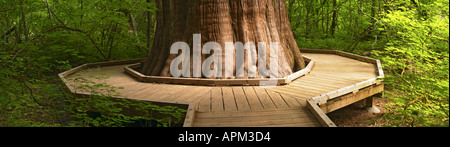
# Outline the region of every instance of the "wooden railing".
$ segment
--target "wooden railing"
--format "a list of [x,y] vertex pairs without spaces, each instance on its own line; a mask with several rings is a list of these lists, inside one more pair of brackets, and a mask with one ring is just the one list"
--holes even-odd
[[345,87],[335,91],[333,91],[311,98],[314,102],[320,105],[324,104],[325,103],[329,100],[345,95],[345,94],[358,92],[361,89],[368,87],[372,85],[381,85],[384,77],[384,74],[381,63],[379,60],[354,54],[344,52],[340,51],[324,50],[305,49],[301,51],[304,53],[319,53],[334,54],[366,62],[371,63],[376,65],[378,74],[376,78],[369,79],[365,81],[352,85]]
[[[383,82],[384,74],[380,60],[375,59],[362,56],[345,52],[340,51],[328,50],[303,49],[300,51],[303,53],[317,53],[330,54],[334,54],[366,62],[371,63],[376,65],[377,71],[377,77],[352,85],[333,91],[316,96],[311,98],[307,100],[307,105],[308,109],[312,111],[312,112],[319,120],[323,126],[328,127],[337,127],[328,117],[325,113],[320,106],[326,105],[329,101],[334,99],[339,98],[352,93],[355,94],[359,92],[364,89],[366,91],[370,90],[371,94],[381,91],[383,91],[384,87]],[[352,103],[357,102],[352,100],[352,102],[341,104],[335,109],[341,108]],[[357,97],[357,100],[365,99],[366,94],[362,97]],[[373,91],[372,93],[372,89],[376,89]]]
[[[137,64],[129,66],[124,68],[125,72],[131,75],[141,82],[155,83],[176,84],[190,85],[213,86],[256,86],[261,84],[261,81],[268,81],[273,79],[266,79],[268,78],[262,79],[216,79],[194,78],[177,78],[173,77],[151,76],[147,76],[135,70],[139,68],[141,64]],[[305,61],[307,62],[307,66],[303,69],[283,78],[277,78],[277,85],[285,85],[290,83],[294,80],[303,76],[309,73],[315,64],[314,60],[308,57],[304,56]]]

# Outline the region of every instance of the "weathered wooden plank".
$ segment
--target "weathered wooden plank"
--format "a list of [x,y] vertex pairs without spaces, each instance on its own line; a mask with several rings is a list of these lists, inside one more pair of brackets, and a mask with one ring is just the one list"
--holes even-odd
[[[122,94],[126,97],[134,98],[141,97],[145,97],[167,88],[172,88],[168,86],[161,86],[157,84],[155,85],[152,84],[150,87],[143,89],[142,89],[138,91],[131,91],[127,93],[124,93]],[[127,89],[131,88],[127,86],[128,87],[124,87],[124,90]]]
[[269,95],[267,93],[265,89],[264,88],[260,88],[260,87],[255,86],[253,87],[262,104],[264,109],[276,109],[276,107]]
[[371,96],[365,99],[365,106],[368,107],[374,107],[375,105],[374,96]]
[[233,91],[231,87],[222,87],[222,92],[224,105],[225,111],[237,111],[236,101],[234,96]]
[[308,57],[305,57],[304,55],[305,60],[307,60],[309,62],[305,68],[290,75],[285,78],[286,79],[285,84],[287,84],[293,81],[294,80],[306,75],[306,74],[310,73],[315,64],[315,61],[312,59]]
[[289,106],[285,100],[281,97],[279,93],[274,92],[266,90],[266,91],[274,103],[276,107],[276,108],[281,109],[279,108],[284,109],[289,108]]
[[281,93],[289,94],[291,95],[300,97],[305,98],[309,98],[314,97],[318,95],[320,95],[320,93],[316,92],[310,92],[296,89],[293,87],[275,87],[277,88],[272,88],[268,90],[275,91]]
[[288,87],[294,89],[301,91],[307,92],[315,95],[320,95],[322,93],[327,93],[325,92],[329,91],[316,85],[312,86],[312,85],[303,84],[299,84],[295,83],[297,84],[292,84],[292,85]]
[[378,77],[376,78],[384,78],[385,75],[384,74],[383,68],[380,60],[377,60],[377,65],[378,73]]
[[228,113],[224,114],[218,113],[206,113],[207,117],[204,113],[198,113],[195,122],[195,126],[210,127],[224,127],[243,126],[252,127],[263,126],[267,127],[272,126],[276,126],[282,124],[291,124],[288,126],[295,126],[299,127],[310,126],[314,124],[316,126],[320,125],[310,112],[306,113],[304,111],[296,109],[297,110],[292,110],[276,111],[268,112],[262,111],[247,113]]
[[306,105],[307,101],[307,99],[297,99],[299,98],[295,99],[297,102],[301,104],[301,106],[306,107],[307,107],[307,103]]
[[362,61],[371,63],[376,64],[376,59],[371,58],[358,55],[350,53],[340,51],[336,51],[336,54],[341,56],[348,57],[354,59],[360,60]]
[[115,90],[121,93],[119,94],[125,97],[134,97],[138,96],[138,97],[143,93],[148,91],[146,90],[153,89],[162,89],[163,87],[153,84],[129,84],[120,86],[120,87],[124,88]]
[[185,91],[177,92],[177,94],[169,96],[171,97],[171,99],[167,99],[172,101],[187,102],[192,102],[196,101],[196,99],[200,98],[204,95],[208,93],[211,89],[209,87],[195,86],[188,86],[186,90],[185,88]]
[[282,94],[291,96],[292,97],[303,99],[307,99],[312,98],[312,96],[302,95],[304,94],[300,95],[298,94],[293,92],[279,91],[271,89],[271,91],[277,92]]
[[[204,119],[209,118],[213,120],[215,119],[241,117],[252,117],[258,119],[265,119],[264,117],[268,116],[272,116],[275,117],[285,115],[291,117],[293,116],[288,114],[292,113],[300,115],[307,117],[305,116],[312,116],[312,114],[308,111],[304,111],[307,109],[301,109],[295,108],[297,109],[276,109],[272,110],[252,111],[248,111],[244,112],[240,111],[232,111],[216,112],[212,112],[198,113],[199,119]],[[239,121],[239,118],[235,120]]]
[[304,53],[314,53],[329,54],[336,54],[336,51],[332,50],[326,50],[312,49],[301,49],[301,52]]
[[306,78],[301,80],[311,80],[322,83],[330,83],[341,84],[346,85],[354,83],[361,80],[357,79],[358,80],[353,79],[340,76],[331,76],[328,74],[320,75],[316,73],[310,75]]
[[243,88],[244,92],[247,98],[248,103],[249,101],[249,105],[251,109],[252,110],[263,110],[264,108],[261,103],[260,100],[255,91],[253,88],[254,87],[246,86],[244,87]]
[[198,111],[201,112],[211,112],[211,92],[212,94],[211,89],[208,93],[203,96],[203,98],[199,99],[198,102],[197,107],[198,105]]
[[295,100],[295,98],[289,95],[283,94],[284,93],[279,93],[280,95],[286,102],[289,106],[291,108],[297,108],[302,107],[300,103],[297,102],[297,100]]
[[183,126],[184,127],[193,127],[194,120],[195,120],[196,109],[196,105],[197,104],[193,103],[191,104],[190,104],[187,110],[186,116],[185,119]]
[[62,73],[59,74],[63,77],[66,77],[73,74],[77,72],[85,69],[89,67],[88,66],[87,64],[83,64],[83,65],[77,67],[70,70],[66,71]]
[[327,103],[320,105],[320,107],[324,113],[329,113],[349,105],[359,101],[370,97],[374,95],[383,91],[384,89],[384,84],[380,85],[375,85],[362,89],[355,93],[352,93],[327,101]]
[[[198,122],[198,120],[197,119],[193,127],[284,127],[288,126],[291,127],[318,127],[321,125],[313,122],[305,122],[301,120],[299,121],[295,120],[285,121],[281,120],[271,119],[272,120],[253,121],[249,121],[233,123],[226,123],[218,121],[213,123],[206,123]],[[279,125],[281,124],[286,124],[284,125]]]
[[308,109],[312,112],[315,117],[316,115],[316,117],[322,125],[324,127],[337,127],[331,120],[319,107],[315,102],[313,99],[308,99],[306,104]]
[[222,90],[221,87],[214,87],[213,89],[212,87],[211,93],[212,91],[211,98],[211,111],[214,112],[220,112],[225,110],[224,107],[224,103],[222,94]]
[[325,94],[323,94],[319,96],[313,97],[314,100],[321,105],[322,104],[326,103],[326,101],[332,99],[358,90],[372,85],[376,84],[377,80],[376,78],[368,80],[358,83],[357,84],[348,86],[335,91],[332,91]]
[[315,88],[319,88],[319,89],[331,91],[336,90],[342,87],[340,86],[339,86],[333,83],[324,83],[316,81],[305,80],[301,80],[301,81],[293,83],[290,84],[294,86],[298,84],[307,85],[314,85]]
[[164,87],[163,85],[161,89],[160,89],[150,90],[138,97],[141,97],[145,99],[152,100],[158,100],[159,98],[159,96],[163,95],[171,91],[176,88],[183,88],[181,87],[170,85],[165,85]]
[[[156,100],[168,101],[172,101],[178,97],[182,95],[187,93],[188,91],[192,91],[192,87],[184,86],[180,86],[170,85],[171,88],[166,89],[161,91],[156,92],[152,97],[151,99]],[[184,100],[183,102],[185,102]]]
[[308,116],[313,114],[300,114],[293,112],[286,112],[282,114],[265,115],[249,116],[241,116],[221,117],[212,117],[214,118],[198,116],[196,120],[195,119],[196,123],[221,123],[230,124],[234,123],[245,124],[255,124],[255,122],[272,121],[276,121],[279,123],[285,123],[294,121],[299,122],[309,122],[314,121],[315,118],[312,118]]
[[[200,100],[204,97],[206,96],[204,95],[211,95],[209,94],[211,91],[212,87],[202,86],[198,87],[201,88],[200,92],[198,92],[195,94],[194,94],[187,99],[186,100],[193,102],[199,101]],[[183,99],[185,98],[181,97],[179,97]]]
[[94,63],[90,63],[86,65],[90,68],[94,67],[95,68],[110,66],[120,65],[133,64],[146,60],[147,59],[136,59],[132,60],[126,60],[112,61],[102,62]]
[[289,126],[298,126],[304,123],[315,123],[317,127],[318,122],[314,116],[308,111],[301,109],[278,109],[276,110],[264,111],[244,112],[246,113],[240,112],[230,112],[208,113],[198,113],[195,121],[195,126],[216,126],[220,127],[229,126],[270,126],[284,124],[292,124]]
[[277,124],[272,124],[269,126],[259,126],[255,125],[254,127],[317,127],[321,126],[321,124],[317,122],[314,121],[314,122],[297,123],[293,122],[291,123],[287,122],[289,123]]
[[232,87],[233,92],[236,100],[237,108],[240,111],[250,111],[251,109],[248,101],[243,89],[243,87]]

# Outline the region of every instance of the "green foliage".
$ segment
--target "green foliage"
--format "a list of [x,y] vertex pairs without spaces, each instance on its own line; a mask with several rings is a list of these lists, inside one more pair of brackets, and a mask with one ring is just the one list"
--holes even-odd
[[392,101],[387,117],[391,122],[388,126],[449,126],[449,61],[448,40],[449,36],[448,7],[448,0],[443,0],[428,4],[420,2],[421,8],[404,11],[392,10],[382,19],[384,23],[384,28],[379,28],[386,31],[389,40],[384,50],[377,52],[378,56],[384,63],[384,67],[390,74],[385,77],[386,84],[394,91],[386,93],[386,97],[390,98]]
[[391,4],[386,4],[385,1],[371,0],[373,1],[351,1],[331,0],[305,1],[287,0],[289,16],[291,21],[292,30],[300,48],[325,49],[339,50],[344,51],[358,53],[382,49],[386,41],[383,38],[383,32],[376,29],[380,23],[377,20],[383,11],[383,5],[389,6]]
[[381,60],[386,74],[386,89],[385,97],[390,99],[385,117],[387,121],[386,126],[449,126],[449,66],[449,9],[448,0],[396,0],[346,1],[336,0],[302,1],[288,0],[288,9],[293,31],[300,48],[327,49],[346,51],[373,57]]
[[[147,31],[152,32],[155,24],[155,1],[148,3],[144,0],[133,1],[113,0],[108,1],[96,0],[72,0],[68,1],[52,0],[0,0],[0,126],[19,127],[50,126],[122,126],[138,121],[146,121],[157,122],[152,126],[174,126],[184,119],[184,110],[177,107],[161,107],[145,102],[127,102],[110,98],[117,95],[117,88],[101,83],[97,83],[84,79],[77,79],[84,82],[84,87],[78,87],[98,95],[86,99],[78,98],[66,92],[57,74],[61,72],[86,63],[110,60],[132,59],[145,57],[147,53]],[[121,113],[124,108],[132,108],[128,105],[138,108],[142,111],[146,108],[145,112],[152,112],[152,115],[128,116]],[[147,19],[147,10],[151,15],[150,20]],[[92,77],[98,80],[106,77]],[[149,21],[151,26],[146,26]]]
[[[123,89],[123,87],[115,87],[102,82],[93,82],[96,81],[101,81],[107,79],[107,75],[102,76],[89,76],[91,79],[87,79],[77,76],[66,80],[77,82],[81,85],[73,85],[76,91],[85,92],[89,93],[89,96],[81,97],[70,97],[67,101],[69,104],[67,108],[74,120],[69,122],[69,126],[96,127],[124,127],[144,120],[147,127],[180,127],[184,120],[185,116],[186,110],[173,106],[161,106],[155,105],[149,102],[135,100],[112,98],[115,97],[119,97],[120,93],[116,92],[117,89]],[[152,123],[153,121],[157,123]]]

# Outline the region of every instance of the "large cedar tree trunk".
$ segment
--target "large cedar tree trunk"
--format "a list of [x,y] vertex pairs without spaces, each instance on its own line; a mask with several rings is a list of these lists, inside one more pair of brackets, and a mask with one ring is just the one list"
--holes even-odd
[[[213,41],[218,42],[222,47],[224,53],[225,51],[225,42],[241,42],[244,44],[248,42],[253,42],[257,45],[260,42],[266,42],[268,47],[270,42],[278,42],[279,46],[278,77],[284,77],[305,67],[305,64],[299,49],[294,39],[287,13],[285,0],[156,0],[158,10],[157,13],[157,23],[154,44],[148,58],[143,64],[141,71],[143,74],[151,76],[171,76],[170,71],[170,63],[179,55],[170,55],[170,49],[173,43],[180,41],[188,43],[192,53],[193,45],[193,34],[201,34],[201,41],[202,45],[208,42]],[[247,55],[245,55],[245,77],[247,77]],[[202,55],[202,62],[210,56]],[[193,65],[191,61],[191,71]],[[236,69],[232,70],[235,74]],[[215,78],[224,78],[222,77],[212,77]],[[266,67],[269,68],[269,62]]]

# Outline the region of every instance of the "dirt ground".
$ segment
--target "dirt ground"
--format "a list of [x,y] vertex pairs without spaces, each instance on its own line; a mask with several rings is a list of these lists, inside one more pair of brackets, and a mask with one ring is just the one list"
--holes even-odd
[[385,109],[384,110],[384,105],[387,100],[388,99],[384,98],[375,97],[375,103],[377,107],[377,108],[381,110],[381,113],[375,114],[370,113],[365,110],[365,100],[358,102],[348,106],[327,114],[334,123],[339,127],[382,127],[383,121],[384,121],[383,117]]

